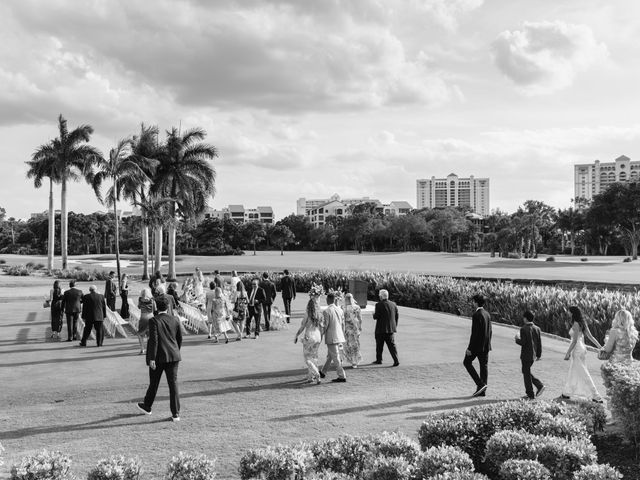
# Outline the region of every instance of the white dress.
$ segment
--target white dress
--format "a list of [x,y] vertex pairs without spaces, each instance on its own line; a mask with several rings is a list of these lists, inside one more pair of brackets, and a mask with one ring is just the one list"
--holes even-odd
[[577,328],[571,328],[571,338],[577,337],[576,343],[571,355],[568,375],[563,389],[562,394],[569,397],[579,397],[587,399],[600,399],[601,397],[589,373],[586,363],[586,356],[587,350],[584,339],[584,333]]

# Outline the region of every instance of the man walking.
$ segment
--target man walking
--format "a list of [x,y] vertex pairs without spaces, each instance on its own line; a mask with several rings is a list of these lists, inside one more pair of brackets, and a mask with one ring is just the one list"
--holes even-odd
[[346,376],[342,366],[342,362],[339,350],[341,345],[346,341],[344,334],[344,315],[341,309],[334,304],[335,298],[334,293],[328,293],[326,299],[328,307],[323,311],[324,327],[324,336],[328,351],[327,359],[323,367],[319,372],[321,378],[325,378],[326,372],[330,367],[332,363],[336,366],[338,377],[331,381],[337,383],[342,383],[346,382]]
[[[463,363],[469,374],[476,384],[476,390],[472,395],[473,397],[486,396],[488,376],[488,358],[491,345],[492,328],[490,314],[484,309],[485,299],[482,295],[477,294],[472,297],[473,302],[475,303],[476,309],[472,317],[472,329],[469,343],[465,353],[465,358]],[[473,365],[473,361],[477,358],[479,362],[480,374],[479,376]]]
[[[524,324],[520,329],[519,333],[515,337],[515,342],[521,346],[521,353],[520,357],[522,366],[522,371],[526,394],[526,398],[533,399],[541,395],[545,388],[541,381],[531,374],[531,368],[535,360],[540,360],[542,351],[541,336],[541,331],[539,327],[534,324],[534,316],[532,312],[528,310],[524,312]],[[534,396],[533,387],[535,384],[536,391]]]
[[260,283],[260,287],[264,290],[265,294],[265,301],[262,305],[265,321],[265,329],[267,332],[270,328],[271,311],[272,305],[276,297],[276,289],[275,284],[269,280],[268,272],[264,272],[262,276],[263,279]]
[[373,317],[376,321],[375,335],[376,343],[376,360],[372,363],[377,364],[382,364],[382,355],[385,342],[393,361],[394,368],[399,365],[397,350],[395,343],[395,335],[399,318],[397,307],[395,303],[389,300],[389,294],[386,289],[382,289],[378,292],[380,301],[376,303]]
[[259,282],[258,278],[254,278],[251,283],[251,290],[249,294],[248,309],[248,319],[246,325],[246,336],[250,335],[251,320],[254,319],[255,325],[254,338],[258,340],[260,333],[260,323],[261,319],[262,305],[266,300],[266,295],[263,289],[259,286]]
[[138,409],[149,416],[152,412],[152,408],[163,372],[165,373],[169,389],[170,399],[171,420],[175,422],[180,421],[180,407],[179,394],[177,382],[178,368],[181,357],[180,351],[182,342],[182,333],[179,318],[167,313],[168,306],[165,298],[159,296],[156,300],[159,313],[149,320],[149,334],[146,357],[146,362],[149,367],[149,385],[143,402],[137,403]]
[[70,280],[69,285],[70,288],[63,293],[63,306],[66,317],[68,334],[67,341],[77,340],[77,325],[79,316],[82,309],[82,303],[83,291],[75,287],[75,280]]
[[115,312],[116,310],[116,298],[117,288],[115,276],[115,272],[109,272],[109,277],[106,281],[105,286],[105,292],[104,296],[106,300],[107,305],[109,309]]
[[89,293],[83,296],[82,301],[83,306],[82,311],[82,318],[85,322],[85,326],[80,344],[81,347],[85,347],[88,339],[91,333],[92,328],[95,329],[97,348],[102,346],[104,337],[103,322],[106,315],[106,307],[104,295],[97,293],[95,284],[89,287]]
[[281,293],[284,306],[285,313],[287,317],[286,321],[290,324],[291,310],[291,301],[296,298],[296,288],[294,279],[290,276],[289,272],[286,268],[283,273],[284,273],[281,279],[280,284]]

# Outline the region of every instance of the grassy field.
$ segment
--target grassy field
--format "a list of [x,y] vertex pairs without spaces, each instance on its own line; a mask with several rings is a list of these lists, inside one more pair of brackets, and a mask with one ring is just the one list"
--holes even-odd
[[[374,358],[373,319],[365,313],[362,339],[363,365],[356,370],[347,369],[347,384],[305,385],[301,346],[293,344],[294,333],[299,326],[307,296],[301,293],[295,302],[291,329],[264,333],[259,340],[213,344],[202,335],[186,337],[179,377],[182,402],[182,422],[170,423],[166,383],[162,383],[152,416],[139,415],[134,404],[142,399],[148,382],[147,370],[134,338],[106,339],[104,348],[77,348],[74,343],[51,341],[47,334],[49,318],[40,300],[51,284],[50,278],[0,276],[0,416],[0,442],[5,448],[5,466],[0,467],[0,478],[8,478],[9,465],[42,448],[57,449],[72,456],[75,471],[81,479],[99,459],[114,453],[140,457],[145,467],[144,479],[161,478],[171,457],[179,452],[200,453],[217,458],[219,478],[237,478],[238,458],[249,448],[326,438],[331,436],[401,430],[414,438],[423,417],[432,412],[518,398],[524,394],[513,329],[499,325],[494,328],[494,348],[490,361],[490,388],[485,399],[468,398],[474,387],[461,364],[470,329],[469,319],[401,307],[398,338],[401,366],[393,369],[386,351],[383,366],[368,365]],[[491,271],[494,260],[484,256],[453,256],[426,254],[375,255],[303,253],[283,255],[259,252],[258,256],[182,258],[178,270],[188,272],[196,265],[209,269],[269,270],[318,268],[381,269],[403,271],[443,272],[447,264],[455,275],[460,271],[482,272],[492,277],[513,272],[505,267]],[[543,361],[536,365],[537,373],[547,386],[546,398],[559,396],[567,366],[563,359],[568,344],[561,340],[544,339]],[[577,275],[590,271],[596,281],[603,281],[600,268],[629,272],[637,270],[637,264],[607,263],[586,265],[576,262],[550,267],[539,261],[530,261],[529,266],[515,269],[525,275],[559,270]],[[592,376],[603,393],[596,354],[588,357]],[[142,285],[134,283],[132,297]]]

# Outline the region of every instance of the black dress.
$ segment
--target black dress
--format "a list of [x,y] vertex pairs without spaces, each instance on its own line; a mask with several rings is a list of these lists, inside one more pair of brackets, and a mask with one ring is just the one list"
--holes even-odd
[[60,333],[62,329],[63,323],[63,296],[61,288],[53,289],[51,305],[51,328],[52,332]]
[[129,318],[130,314],[129,315],[128,293],[128,285],[124,284],[124,288],[121,289],[120,294],[122,302],[121,311],[120,309],[120,314],[123,319],[125,319]]

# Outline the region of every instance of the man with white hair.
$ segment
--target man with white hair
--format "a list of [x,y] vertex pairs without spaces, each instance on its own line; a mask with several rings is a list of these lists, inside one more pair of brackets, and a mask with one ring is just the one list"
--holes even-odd
[[106,315],[106,306],[105,297],[101,294],[97,293],[97,289],[95,285],[89,286],[89,293],[82,297],[82,318],[85,324],[81,341],[79,345],[86,348],[86,343],[91,333],[91,329],[95,329],[97,347],[102,347],[104,337],[103,322]]
[[376,303],[373,317],[376,321],[375,335],[376,343],[376,359],[372,364],[382,364],[382,356],[384,344],[386,343],[390,354],[394,362],[392,366],[397,367],[399,363],[394,335],[396,331],[398,322],[398,312],[396,304],[388,299],[390,295],[386,289],[380,289],[379,296],[380,301]]

